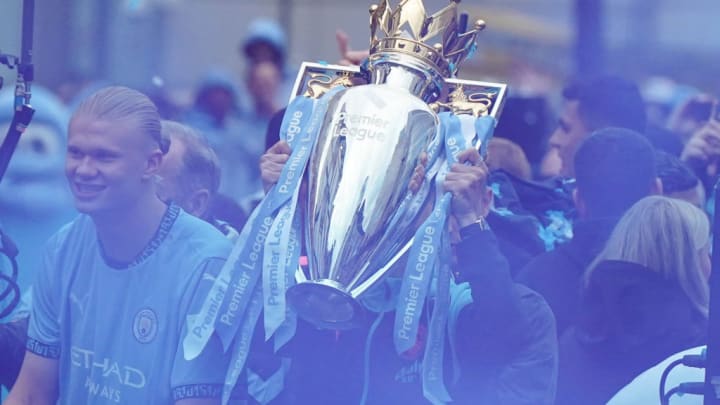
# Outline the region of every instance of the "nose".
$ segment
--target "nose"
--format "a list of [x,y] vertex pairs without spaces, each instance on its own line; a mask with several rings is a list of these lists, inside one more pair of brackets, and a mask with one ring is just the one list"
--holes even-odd
[[97,170],[92,160],[88,155],[83,158],[76,160],[76,164],[74,172],[76,176],[85,178],[89,178],[93,177],[97,174]]
[[560,132],[561,130],[558,126],[552,133],[548,140],[548,145],[551,147],[557,148],[561,146],[560,136]]

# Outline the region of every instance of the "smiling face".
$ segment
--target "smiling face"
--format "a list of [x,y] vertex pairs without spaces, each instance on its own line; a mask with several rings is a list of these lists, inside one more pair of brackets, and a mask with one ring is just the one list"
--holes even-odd
[[120,122],[98,119],[90,115],[80,114],[72,119],[69,130],[65,169],[70,188],[73,194],[77,210],[92,216],[110,213],[121,213],[132,207],[146,192],[155,193],[152,184],[152,177],[161,162],[162,154],[149,137],[139,131],[131,121]]

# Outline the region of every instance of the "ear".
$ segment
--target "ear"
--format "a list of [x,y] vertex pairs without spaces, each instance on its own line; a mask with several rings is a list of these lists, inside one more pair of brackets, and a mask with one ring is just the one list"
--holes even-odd
[[187,200],[186,208],[187,212],[194,216],[199,218],[204,219],[207,212],[209,208],[210,196],[209,190],[202,188],[203,189],[196,190],[191,194]]
[[587,214],[587,208],[584,200],[581,194],[577,188],[575,188],[572,193],[573,200],[577,211],[579,218],[586,218]]
[[654,181],[652,183],[649,191],[649,195],[663,195],[663,185],[661,179],[657,176]]
[[143,178],[144,179],[152,179],[158,172],[162,164],[163,158],[162,152],[158,149],[154,149],[148,157],[147,156]]

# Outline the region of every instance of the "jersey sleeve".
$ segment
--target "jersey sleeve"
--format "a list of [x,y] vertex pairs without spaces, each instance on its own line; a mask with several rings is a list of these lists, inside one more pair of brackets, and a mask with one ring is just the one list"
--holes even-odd
[[37,355],[48,358],[58,358],[60,354],[60,340],[61,278],[58,260],[58,251],[61,245],[56,236],[49,241],[44,250],[40,268],[31,289],[32,295],[31,301],[30,319],[28,328],[26,349]]
[[200,355],[191,360],[186,360],[183,351],[182,338],[187,332],[187,314],[198,312],[206,294],[224,264],[226,260],[218,258],[211,258],[205,262],[198,281],[186,293],[181,306],[183,325],[180,326],[180,341],[176,350],[171,377],[171,386],[174,401],[192,398],[221,398],[225,375],[229,365],[230,356],[224,353],[221,341],[217,335],[213,334],[210,340]]

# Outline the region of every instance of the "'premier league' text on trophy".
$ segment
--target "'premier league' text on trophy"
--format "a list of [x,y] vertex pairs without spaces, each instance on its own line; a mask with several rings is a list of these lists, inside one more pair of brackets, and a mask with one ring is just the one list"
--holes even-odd
[[[362,318],[364,311],[357,299],[391,270],[411,246],[413,237],[433,202],[434,174],[430,167],[423,186],[414,195],[409,188],[409,182],[422,154],[427,152],[433,162],[432,149],[438,149],[439,112],[448,111],[456,115],[467,114],[475,117],[499,115],[506,88],[504,84],[455,79],[459,64],[475,51],[477,34],[485,27],[480,19],[469,29],[467,14],[458,15],[456,0],[435,14],[428,16],[421,0],[403,0],[393,11],[386,0],[370,8],[370,57],[362,67],[349,67],[304,63],[295,85],[294,95],[319,99],[333,89],[308,165],[308,185],[304,232],[309,270],[297,275],[301,282],[289,288],[286,299],[299,316],[322,327],[341,329],[352,327]],[[478,148],[483,140],[475,137],[466,141]],[[415,277],[432,277],[429,271]]]

